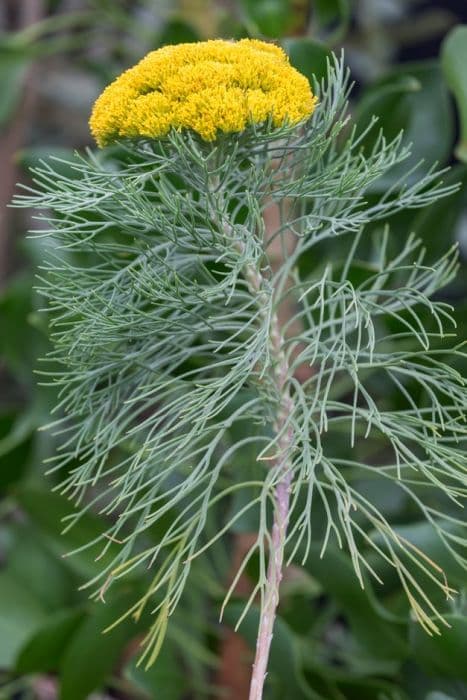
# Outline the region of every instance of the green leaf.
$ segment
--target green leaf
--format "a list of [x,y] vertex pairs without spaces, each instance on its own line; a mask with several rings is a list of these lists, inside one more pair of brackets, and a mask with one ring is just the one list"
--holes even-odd
[[456,148],[456,156],[462,161],[467,162],[467,73],[466,69],[467,61],[467,25],[454,27],[443,42],[441,53],[441,59],[442,67],[446,80],[456,99],[459,111],[460,119],[460,130],[461,128],[460,141]]
[[182,19],[177,18],[173,18],[165,24],[162,31],[157,38],[156,45],[161,46],[172,44],[187,43],[196,42],[200,40],[200,36],[193,27]]
[[[467,165],[457,164],[442,178],[446,184],[460,183],[459,190],[448,197],[441,199],[420,211],[415,218],[411,226],[412,231],[429,245],[431,254],[436,256],[446,250],[450,243],[454,243],[459,229],[459,223],[467,205]],[[462,280],[458,279],[455,283],[459,284]]]
[[131,640],[138,633],[139,629],[131,620],[126,619],[108,632],[103,632],[112,624],[134,603],[134,597],[124,594],[105,604],[99,603],[93,606],[90,616],[82,622],[69,643],[62,660],[60,674],[61,685],[60,700],[86,700],[92,691],[103,686],[115,668],[125,648]]
[[31,437],[32,427],[29,420],[24,420],[24,415],[8,414],[0,415],[0,488],[5,489],[11,485],[21,480],[27,469],[31,455],[32,442]]
[[254,33],[258,33],[267,37],[276,38],[285,35],[293,20],[293,13],[290,0],[241,0],[241,4],[245,14],[245,24],[250,26]]
[[307,77],[312,85],[314,79],[319,81],[327,75],[327,61],[331,56],[331,51],[323,44],[308,38],[290,38],[283,41],[283,47],[289,56],[291,64],[300,72]]
[[0,84],[2,87],[2,98],[0,102],[0,126],[4,126],[14,114],[20,101],[23,89],[24,79],[31,62],[31,58],[20,51],[11,50],[4,46],[0,46]]
[[394,139],[403,131],[403,143],[411,146],[410,156],[400,164],[390,169],[384,179],[380,178],[374,187],[379,191],[386,189],[388,185],[399,179],[422,161],[424,162],[413,178],[419,178],[422,171],[427,171],[435,162],[443,164],[449,160],[454,136],[454,118],[446,86],[439,65],[435,62],[427,61],[422,63],[406,64],[392,71],[365,91],[357,109],[356,116],[357,127],[361,131],[368,125],[373,115],[378,117],[378,122],[365,139],[365,147],[369,149],[373,148],[381,128],[387,140]]
[[180,673],[180,662],[176,654],[174,645],[168,640],[166,640],[158,657],[157,662],[148,669],[144,669],[133,660],[125,669],[124,674],[127,679],[136,687],[147,694],[149,698],[157,698],[157,700],[178,700],[185,696],[187,688],[187,678]]
[[68,643],[83,617],[83,611],[70,609],[56,613],[49,618],[26,643],[19,653],[16,663],[16,671],[22,674],[40,672],[49,672],[57,670]]
[[[45,534],[52,551],[58,556],[66,557],[65,561],[71,569],[84,578],[91,578],[98,572],[103,571],[108,563],[113,560],[117,546],[112,544],[106,554],[97,561],[104,544],[102,533],[105,525],[102,519],[87,513],[81,515],[77,524],[62,535],[64,527],[63,519],[75,512],[68,500],[59,494],[24,485],[15,492],[18,503],[26,512],[31,519]],[[93,545],[69,557],[67,554],[95,540]]]
[[[425,673],[417,662],[416,656],[413,656],[404,666],[399,677],[399,682],[406,692],[409,700],[432,700],[431,696],[434,695],[436,700],[460,700],[460,698],[467,697],[465,693],[466,687],[457,677],[443,678],[439,676],[433,677],[432,672]],[[440,694],[441,698],[436,698],[436,694]]]
[[318,33],[330,46],[341,40],[348,28],[351,16],[351,8],[349,0],[315,0],[312,4],[313,18],[315,24],[317,25],[315,33]]
[[28,590],[34,595],[49,612],[68,606],[76,597],[77,583],[61,559],[57,559],[47,548],[39,533],[25,523],[11,527],[12,540],[9,547],[8,558],[8,571]]
[[0,296],[0,316],[2,320],[2,332],[0,336],[0,353],[10,372],[21,382],[27,384],[31,383],[31,373],[37,350],[37,331],[29,324],[29,315],[32,310],[31,298],[32,292],[32,277],[26,273],[16,277],[2,292]]
[[46,618],[46,612],[40,601],[14,576],[8,571],[0,572],[0,668],[9,668],[14,664],[17,653],[26,642],[36,631]]
[[407,648],[397,624],[392,621],[389,614],[384,612],[377,602],[369,582],[365,581],[365,589],[361,588],[353,569],[350,559],[342,552],[329,546],[321,559],[320,550],[316,545],[311,548],[310,554],[305,565],[310,575],[320,582],[326,594],[330,596],[338,605],[346,617],[353,633],[358,641],[377,658],[402,659],[407,656]]
[[452,614],[444,616],[451,629],[443,628],[441,635],[430,636],[415,622],[411,622],[410,633],[410,644],[418,663],[428,674],[448,676],[467,681],[467,666],[466,661],[467,639],[467,618]]
[[337,689],[334,697],[338,700],[376,700],[413,700],[404,694],[392,683],[385,680],[372,678],[359,678],[357,674],[354,675],[343,673],[333,669],[329,675],[336,685]]

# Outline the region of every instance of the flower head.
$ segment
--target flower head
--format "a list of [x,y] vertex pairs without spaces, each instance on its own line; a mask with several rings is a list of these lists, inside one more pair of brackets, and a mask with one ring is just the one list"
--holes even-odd
[[299,122],[313,113],[317,99],[312,93],[308,80],[291,66],[284,51],[275,45],[256,40],[246,39],[236,42],[217,40],[168,46],[149,53],[135,66],[126,71],[105,89],[95,103],[90,120],[91,130],[98,144],[102,146],[119,138],[132,137],[156,138],[166,136],[170,129],[195,131],[206,141],[215,140],[219,132],[228,133],[242,132],[249,124],[262,124],[270,119],[275,127]]

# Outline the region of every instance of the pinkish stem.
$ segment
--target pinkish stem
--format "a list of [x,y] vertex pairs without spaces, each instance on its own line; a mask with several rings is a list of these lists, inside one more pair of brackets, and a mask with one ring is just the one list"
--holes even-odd
[[[290,451],[293,439],[293,431],[289,420],[293,412],[294,405],[286,383],[290,373],[288,361],[284,351],[280,314],[284,317],[284,321],[288,321],[288,308],[282,308],[272,317],[270,334],[271,342],[271,352],[274,368],[274,378],[279,398],[279,409],[274,429],[281,436],[278,442],[278,453],[274,464],[280,475],[274,494],[274,515],[266,583],[256,646],[256,651],[250,686],[249,700],[262,700],[277,609],[279,602],[279,589],[283,574],[283,565],[287,531],[292,473],[289,462]],[[245,270],[245,277],[252,293],[259,294],[263,288],[264,280],[260,271],[248,265]],[[272,269],[276,268],[282,263],[282,247],[285,242],[292,251],[296,242],[293,234],[276,240],[276,246],[280,243],[281,253],[275,255],[275,259],[271,258]],[[272,205],[265,214],[266,231],[275,230],[280,222],[277,205]],[[239,241],[238,250],[243,253],[243,246]]]
[[281,397],[281,403],[275,427],[277,432],[282,434],[278,446],[278,454],[275,464],[281,476],[275,490],[274,515],[266,587],[257,639],[256,651],[250,688],[249,700],[262,700],[277,608],[279,601],[279,589],[283,574],[283,562],[289,513],[290,491],[292,475],[288,462],[293,436],[293,431],[291,425],[284,431],[293,410],[293,401],[285,384],[289,369],[282,345],[282,338],[278,318],[274,315],[271,336],[271,343],[277,364],[275,372],[278,391]]

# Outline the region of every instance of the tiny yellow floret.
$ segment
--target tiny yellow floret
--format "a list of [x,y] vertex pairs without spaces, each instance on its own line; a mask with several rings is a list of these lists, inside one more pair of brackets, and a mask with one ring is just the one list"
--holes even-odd
[[171,129],[194,131],[207,141],[214,141],[220,133],[239,133],[252,124],[262,124],[270,119],[274,127],[297,123],[312,115],[317,101],[306,78],[292,67],[284,51],[275,45],[257,40],[245,39],[236,42],[217,40],[168,46],[149,53],[135,66],[124,72],[104,90],[94,105],[90,120],[91,131],[100,147],[118,139],[136,137],[157,138],[166,136]]

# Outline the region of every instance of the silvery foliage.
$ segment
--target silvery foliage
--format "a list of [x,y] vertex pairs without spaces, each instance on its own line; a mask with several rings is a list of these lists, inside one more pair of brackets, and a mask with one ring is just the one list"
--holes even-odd
[[[400,137],[388,143],[381,134],[369,153],[362,146],[365,135],[349,127],[346,112],[348,81],[342,62],[335,61],[320,89],[320,103],[311,119],[299,128],[257,129],[209,145],[190,135],[173,133],[163,142],[128,142],[102,153],[76,157],[65,169],[49,161],[34,170],[35,185],[17,199],[17,204],[43,210],[39,234],[53,237],[56,249],[41,271],[41,292],[48,301],[53,348],[43,380],[55,384],[59,396],[53,429],[62,439],[50,471],[68,469],[61,490],[77,504],[76,513],[65,526],[79,528],[83,511],[103,512],[100,546],[104,555],[101,575],[88,583],[97,597],[136,569],[149,568],[154,575],[145,594],[127,614],[138,617],[147,606],[155,616],[145,650],[147,661],[156,657],[170,616],[182,594],[194,560],[203,552],[204,558],[249,513],[257,527],[257,538],[241,568],[257,556],[260,574],[245,610],[265,587],[273,493],[280,475],[272,457],[279,438],[272,429],[280,402],[271,350],[271,320],[284,299],[294,298],[296,314],[283,330],[290,373],[285,382],[294,404],[283,430],[292,428],[293,442],[289,460],[293,478],[287,548],[288,560],[305,561],[313,538],[312,512],[322,512],[322,557],[330,540],[348,550],[362,586],[368,573],[379,579],[374,554],[396,570],[416,617],[429,632],[437,632],[442,617],[423,589],[429,578],[449,597],[452,592],[440,568],[400,534],[358,485],[367,478],[396,485],[432,525],[454,558],[465,567],[462,504],[466,494],[466,465],[460,442],[465,439],[466,390],[453,360],[462,355],[461,347],[451,349],[448,362],[443,361],[454,329],[449,306],[435,297],[457,271],[455,250],[432,265],[425,263],[423,246],[411,235],[395,242],[391,236],[389,217],[408,208],[422,207],[451,191],[434,171],[418,179],[411,174],[377,197],[377,180],[409,155]],[[276,271],[268,258],[270,240],[287,230],[296,233],[297,247]],[[265,242],[263,211],[274,200],[283,213],[281,228]],[[436,489],[447,505],[444,513],[432,504]],[[262,278],[258,290],[248,283],[248,269]],[[399,408],[385,400],[385,392],[399,393]],[[295,378],[297,367],[311,367],[304,382]],[[254,461],[244,468],[247,453]]]

